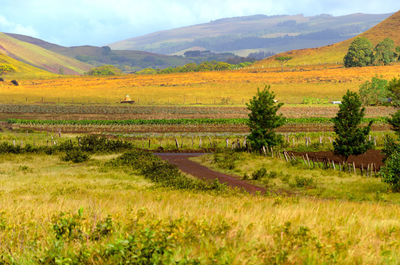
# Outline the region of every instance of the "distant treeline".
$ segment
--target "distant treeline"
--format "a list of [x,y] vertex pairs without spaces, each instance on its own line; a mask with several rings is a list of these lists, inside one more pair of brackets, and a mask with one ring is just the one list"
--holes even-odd
[[199,64],[194,63],[190,63],[183,66],[169,67],[164,69],[160,69],[146,68],[136,73],[139,74],[158,74],[179,73],[193,72],[214,71],[218,71],[231,70],[240,69],[251,65],[253,62],[244,62],[237,64],[231,64],[224,62],[220,62],[213,61],[209,62],[203,62]]

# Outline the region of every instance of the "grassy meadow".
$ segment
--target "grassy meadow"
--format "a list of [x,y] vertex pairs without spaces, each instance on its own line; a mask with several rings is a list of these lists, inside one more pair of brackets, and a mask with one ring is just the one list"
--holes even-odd
[[[176,188],[164,188],[132,169],[109,163],[121,155],[121,151],[93,153],[87,162],[75,163],[62,161],[63,152],[47,153],[0,154],[0,239],[0,261],[4,264],[125,264],[129,263],[150,264],[396,264],[400,262],[399,252],[400,210],[398,194],[385,193],[387,188],[376,178],[363,178],[336,172],[305,169],[298,166],[288,167],[283,162],[246,154],[237,163],[235,173],[251,172],[263,165],[268,166],[268,171],[282,171],[282,176],[289,176],[289,184],[297,176],[315,179],[316,188],[304,187],[295,187],[290,195],[272,192],[265,195],[250,195],[235,191],[223,190],[219,191],[183,190]],[[49,144],[46,140],[51,136],[44,133],[4,132],[0,134],[1,142],[35,142],[36,146]],[[281,188],[278,183],[282,178],[279,174],[268,185],[272,190]],[[63,135],[58,141],[75,141],[75,135]],[[206,163],[210,157],[198,158]]]
[[329,68],[319,67],[315,69],[297,68],[282,72],[278,69],[272,70],[258,68],[236,71],[184,73],[157,75],[130,75],[111,77],[81,77],[40,80],[21,80],[21,85],[17,87],[4,82],[0,83],[1,103],[24,104],[48,103],[57,104],[101,104],[105,105],[118,104],[128,93],[137,105],[238,105],[243,106],[256,92],[258,88],[263,88],[265,84],[270,84],[279,101],[288,104],[302,104],[305,98],[316,98],[327,102],[340,99],[347,89],[357,91],[360,84],[376,76],[388,79],[399,76],[400,64],[392,66],[370,67],[346,69],[341,67]]

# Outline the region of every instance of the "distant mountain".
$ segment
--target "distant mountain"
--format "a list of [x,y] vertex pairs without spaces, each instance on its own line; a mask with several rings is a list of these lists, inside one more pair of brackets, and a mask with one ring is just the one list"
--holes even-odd
[[18,34],[5,33],[9,36],[18,40],[39,46],[50,51],[70,57],[94,66],[109,64],[117,66],[126,72],[138,70],[145,68],[162,68],[180,66],[190,63],[215,60],[220,61],[231,61],[235,63],[246,60],[231,54],[216,54],[208,52],[203,52],[196,56],[189,56],[185,57],[181,56],[171,56],[139,51],[127,50],[112,50],[108,47],[85,46],[65,47],[51,43],[35,38]]
[[[292,66],[310,64],[343,64],[343,59],[351,43],[356,37],[354,37],[345,41],[331,45],[318,48],[295,50],[276,55],[277,56],[289,56],[293,58],[288,64]],[[357,36],[368,38],[374,46],[386,38],[390,38],[395,41],[396,46],[400,46],[400,11],[399,11],[377,25],[363,33]],[[255,66],[268,66],[279,65],[272,56],[271,58],[257,62]]]
[[91,66],[75,59],[53,52],[36,45],[19,40],[0,32],[0,53],[8,56],[22,62],[47,71],[59,74],[81,74],[89,70]]
[[250,53],[260,51],[276,53],[296,49],[317,47],[331,44],[351,38],[367,30],[390,16],[391,14],[370,15],[366,14],[352,14],[345,16],[337,16],[323,15],[308,17],[301,15],[292,15],[273,16],[257,15],[253,16],[222,19],[203,24],[163,31],[158,32],[117,42],[109,45],[113,50],[141,50],[164,54],[183,54],[185,51],[203,49],[215,52],[232,52],[244,57]]

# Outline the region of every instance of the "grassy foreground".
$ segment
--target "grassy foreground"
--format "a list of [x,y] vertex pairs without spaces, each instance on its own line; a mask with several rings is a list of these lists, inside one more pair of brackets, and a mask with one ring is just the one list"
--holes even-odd
[[62,161],[58,152],[51,155],[41,154],[0,154],[0,239],[0,263],[7,264],[129,264],[202,264],[398,264],[400,260],[399,252],[400,222],[400,205],[379,201],[352,202],[347,200],[327,200],[313,199],[301,196],[254,196],[233,192],[180,190],[160,188],[135,172],[125,168],[111,167],[108,162],[117,157],[118,153],[93,155],[89,161],[78,164]]

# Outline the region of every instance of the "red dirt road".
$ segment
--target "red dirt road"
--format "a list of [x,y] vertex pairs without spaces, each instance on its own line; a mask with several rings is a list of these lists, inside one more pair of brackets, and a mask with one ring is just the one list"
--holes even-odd
[[203,180],[213,180],[218,179],[218,181],[227,185],[231,187],[236,188],[242,189],[254,195],[256,192],[265,193],[266,189],[249,183],[245,181],[241,180],[237,177],[232,176],[217,172],[190,160],[188,158],[199,156],[204,154],[195,154],[169,153],[159,153],[157,155],[166,161],[178,167],[182,171],[193,176]]

